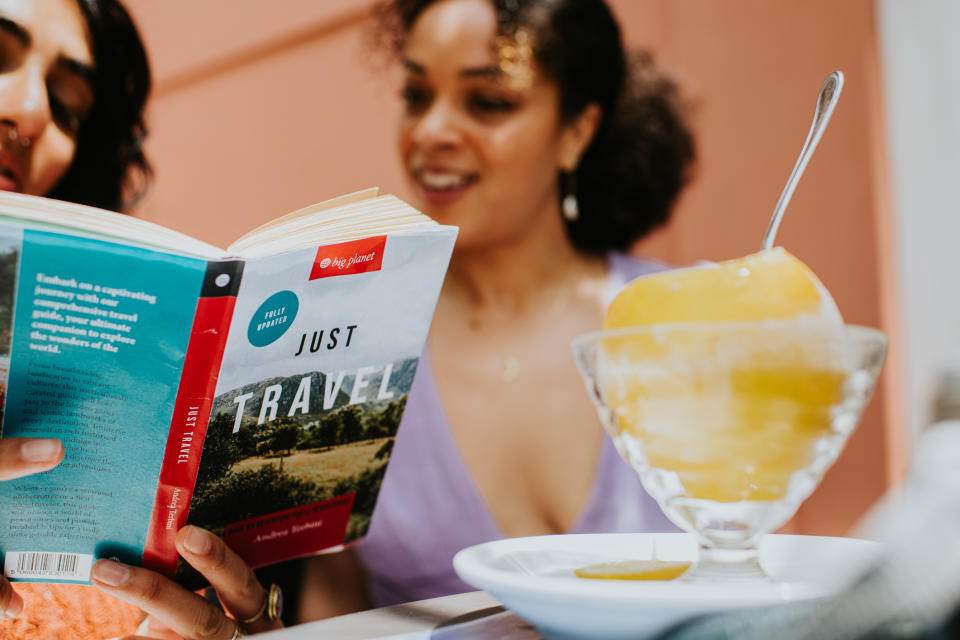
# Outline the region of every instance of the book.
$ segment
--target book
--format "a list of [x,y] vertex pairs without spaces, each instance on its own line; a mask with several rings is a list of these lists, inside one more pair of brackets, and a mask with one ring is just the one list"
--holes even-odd
[[247,233],[224,250],[172,230],[128,216],[29,196],[0,193],[0,396],[3,436],[57,437],[65,444],[65,460],[51,471],[0,483],[0,546],[5,576],[12,581],[88,583],[91,565],[102,556],[158,570],[188,585],[199,577],[177,557],[173,536],[187,522],[212,530],[254,567],[350,545],[365,534],[451,254],[457,228],[441,225],[396,198],[368,189],[290,213]]

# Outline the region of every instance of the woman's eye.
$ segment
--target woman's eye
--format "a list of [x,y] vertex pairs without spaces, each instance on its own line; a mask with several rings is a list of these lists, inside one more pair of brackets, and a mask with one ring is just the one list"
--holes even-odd
[[47,81],[47,92],[51,117],[55,125],[68,136],[73,137],[77,135],[93,104],[93,98],[92,89],[87,81],[70,72],[56,69]]
[[0,32],[0,73],[5,73],[14,69],[18,66],[23,57],[22,48],[6,34]]
[[0,15],[0,73],[6,73],[15,69],[22,63],[28,47],[28,43],[24,41],[23,30],[18,24]]
[[401,91],[402,100],[408,113],[417,113],[423,111],[429,103],[430,99],[430,93],[425,89],[419,87],[407,86]]
[[72,109],[55,97],[51,97],[50,102],[51,115],[54,122],[60,129],[72,137],[77,134],[82,123],[83,115]]
[[496,96],[476,95],[469,98],[469,103],[471,110],[481,115],[488,114],[497,114],[511,111],[516,108],[516,103],[512,100]]

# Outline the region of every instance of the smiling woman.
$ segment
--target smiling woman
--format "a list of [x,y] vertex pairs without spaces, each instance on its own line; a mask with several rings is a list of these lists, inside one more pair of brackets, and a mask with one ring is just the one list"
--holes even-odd
[[439,596],[469,589],[453,572],[451,558],[460,548],[503,537],[570,532],[667,530],[671,527],[605,438],[570,356],[570,341],[576,335],[600,327],[604,309],[617,289],[632,277],[664,267],[620,254],[652,229],[665,222],[686,179],[695,151],[675,84],[646,55],[626,56],[615,19],[603,0],[398,0],[380,5],[380,37],[403,70],[402,107],[397,136],[399,155],[416,204],[437,221],[460,226],[456,248],[367,538],[347,552],[310,561],[300,611],[308,620],[359,608]]

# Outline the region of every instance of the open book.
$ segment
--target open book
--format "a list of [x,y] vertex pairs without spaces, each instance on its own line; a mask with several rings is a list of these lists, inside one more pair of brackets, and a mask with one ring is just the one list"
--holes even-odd
[[[66,460],[49,472],[0,483],[0,547],[5,575],[13,581],[88,582],[91,564],[104,556],[174,574],[177,564],[175,532],[188,521],[214,531],[255,567],[352,543],[365,533],[455,240],[456,228],[437,224],[398,199],[368,189],[286,215],[250,232],[224,250],[140,219],[40,198],[0,193],[0,376],[3,405],[2,436],[58,437],[65,443]],[[180,581],[191,582],[181,561]]]

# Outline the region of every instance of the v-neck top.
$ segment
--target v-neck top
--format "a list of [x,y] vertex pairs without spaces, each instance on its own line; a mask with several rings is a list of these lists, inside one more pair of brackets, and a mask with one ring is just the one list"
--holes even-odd
[[[457,550],[504,537],[465,465],[450,431],[444,409],[435,384],[429,354],[426,348],[421,356],[367,536],[354,547],[367,572],[370,598],[374,606],[384,606],[473,590],[454,573],[452,559]],[[636,474],[622,461],[609,437],[603,437],[590,495],[569,533],[677,531],[644,490]],[[608,259],[608,301],[632,278],[664,269],[664,265],[612,253]]]

